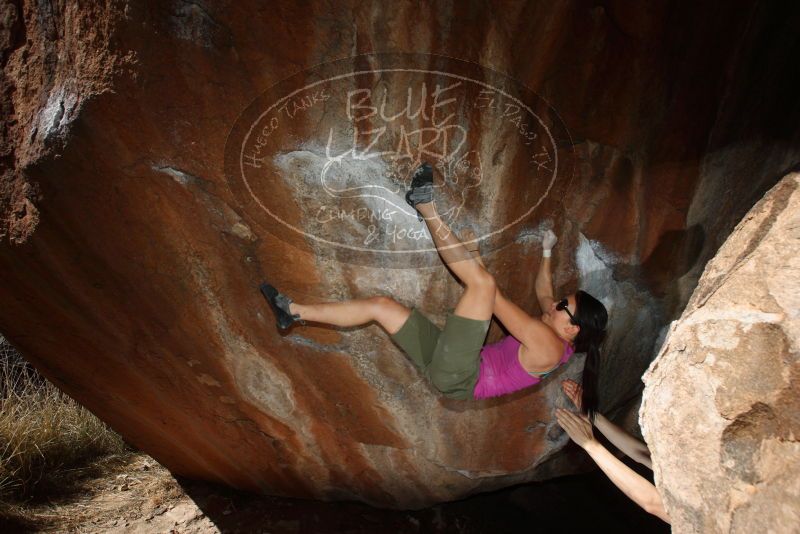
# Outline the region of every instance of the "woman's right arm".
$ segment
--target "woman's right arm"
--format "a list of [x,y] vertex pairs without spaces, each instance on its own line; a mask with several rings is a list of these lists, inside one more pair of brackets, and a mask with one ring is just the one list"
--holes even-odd
[[556,412],[556,417],[559,424],[567,433],[569,437],[585,450],[612,482],[632,500],[646,511],[669,523],[670,521],[665,509],[660,495],[654,485],[627,466],[612,454],[595,439],[592,434],[592,426],[587,417],[559,408]]
[[654,485],[636,473],[607,450],[597,440],[588,443],[584,448],[601,469],[617,487],[621,489],[624,493],[646,511],[658,517],[669,524],[670,521],[659,493]]

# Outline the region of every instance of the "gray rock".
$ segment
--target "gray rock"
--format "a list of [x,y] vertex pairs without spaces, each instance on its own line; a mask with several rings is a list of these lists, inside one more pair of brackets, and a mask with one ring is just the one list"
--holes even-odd
[[645,437],[652,452],[656,482],[676,532],[796,532],[800,521],[800,397],[800,224],[800,173],[785,177],[747,214],[707,266],[682,317],[672,325],[660,353],[644,377],[645,384],[640,419]]

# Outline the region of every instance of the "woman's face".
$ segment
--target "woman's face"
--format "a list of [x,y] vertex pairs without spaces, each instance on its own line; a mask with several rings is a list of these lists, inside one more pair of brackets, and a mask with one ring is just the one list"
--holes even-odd
[[576,299],[574,293],[566,297],[567,301],[567,308],[559,310],[557,306],[561,299],[552,302],[548,311],[547,310],[545,323],[550,325],[560,336],[567,338],[571,338],[576,333],[574,331],[576,327],[572,323],[567,310],[574,316],[576,315]]

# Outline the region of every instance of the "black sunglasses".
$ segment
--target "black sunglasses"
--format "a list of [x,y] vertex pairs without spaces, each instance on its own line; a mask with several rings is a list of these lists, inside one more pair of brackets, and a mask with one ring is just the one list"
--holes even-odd
[[573,315],[568,308],[568,300],[569,299],[565,298],[561,300],[556,304],[556,310],[561,311],[566,311],[566,312],[570,318],[570,322],[574,325],[578,325],[577,319]]

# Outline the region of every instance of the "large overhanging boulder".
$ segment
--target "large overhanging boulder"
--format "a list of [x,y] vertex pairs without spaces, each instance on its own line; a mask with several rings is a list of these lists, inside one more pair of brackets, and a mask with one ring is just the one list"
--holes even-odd
[[[792,18],[766,7],[757,12],[696,7],[690,18],[672,6],[612,8],[545,2],[505,7],[442,2],[429,6],[312,3],[303,7],[287,2],[21,2],[3,7],[2,149],[0,168],[0,330],[38,369],[139,447],[177,473],[276,494],[325,499],[355,499],[391,507],[414,507],[576,469],[556,457],[567,438],[553,425],[552,407],[566,401],[557,390],[560,379],[581,375],[580,356],[539,387],[497,400],[458,403],[439,396],[376,325],[343,331],[310,325],[280,336],[256,287],[266,278],[300,302],[390,294],[441,323],[462,290],[432,252],[412,212],[397,213],[389,225],[379,203],[405,209],[400,187],[427,134],[450,141],[421,155],[446,165],[448,180],[443,202],[457,231],[472,225],[481,236],[486,261],[501,287],[526,310],[536,313],[533,282],[542,228],[554,225],[561,238],[555,254],[558,292],[584,287],[608,303],[613,318],[601,378],[601,408],[612,412],[634,404],[659,331],[685,304],[702,267],[741,216],[797,157],[795,94],[781,92],[792,55],[776,48],[771,40]],[[342,198],[349,188],[375,187],[382,197]],[[410,94],[412,105],[426,94],[425,113],[402,112]],[[687,42],[695,45],[689,58],[673,53]],[[757,64],[761,83],[748,83]],[[503,335],[495,324],[488,339]]]
[[707,266],[683,315],[671,327],[663,348],[646,375],[641,413],[642,427],[653,457],[656,480],[676,532],[791,532],[800,522],[800,309],[800,173],[785,177],[750,211]]

